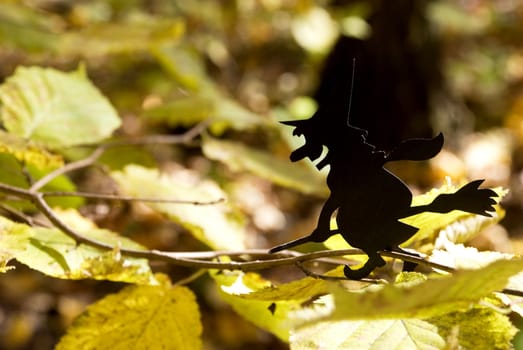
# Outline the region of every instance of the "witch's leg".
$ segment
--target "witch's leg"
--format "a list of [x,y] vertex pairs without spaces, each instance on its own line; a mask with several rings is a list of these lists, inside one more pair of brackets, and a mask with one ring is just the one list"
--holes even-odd
[[385,262],[378,253],[369,254],[369,258],[365,264],[360,268],[356,270],[352,270],[347,264],[344,268],[344,273],[347,278],[354,280],[358,280],[367,277],[375,268],[383,266],[386,264]]

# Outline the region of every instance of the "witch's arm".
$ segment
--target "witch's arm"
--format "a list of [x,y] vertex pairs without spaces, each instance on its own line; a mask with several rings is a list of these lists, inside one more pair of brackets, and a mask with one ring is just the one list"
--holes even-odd
[[312,233],[308,235],[286,243],[277,246],[270,249],[269,252],[273,253],[287,249],[299,245],[309,242],[320,242],[324,241],[337,232],[331,231],[330,226],[330,222],[333,212],[339,207],[338,202],[331,197],[329,197],[325,203],[321,211],[316,229]]

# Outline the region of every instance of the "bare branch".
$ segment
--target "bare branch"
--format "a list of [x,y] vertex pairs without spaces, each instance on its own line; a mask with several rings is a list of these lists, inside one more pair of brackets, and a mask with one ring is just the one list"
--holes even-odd
[[114,200],[120,201],[139,202],[168,203],[177,204],[200,205],[212,205],[220,203],[225,201],[224,197],[215,200],[209,201],[197,201],[174,199],[165,198],[147,197],[139,197],[127,196],[115,194],[106,194],[86,192],[68,191],[54,191],[52,192],[42,192],[43,197],[81,197],[91,199]]
[[435,269],[447,272],[455,272],[455,269],[451,267],[432,262],[419,257],[394,251],[380,251],[379,254],[381,255],[399,259],[403,261],[413,262],[414,263],[427,266]]
[[[306,268],[303,263],[314,261],[339,265],[348,264],[349,260],[333,257],[343,257],[351,255],[364,254],[360,249],[329,250],[319,251],[305,254],[290,250],[286,250],[275,254],[270,254],[267,250],[255,249],[239,251],[174,252],[142,249],[131,249],[119,247],[119,251],[127,256],[151,260],[164,261],[171,264],[203,270],[210,269],[256,271],[282,266],[296,265],[307,275],[312,277],[333,280],[346,279],[340,277],[317,274]],[[81,234],[62,221],[46,201],[45,197],[81,196],[82,197],[109,200],[132,201],[201,205],[216,204],[224,199],[219,199],[215,201],[205,202],[159,198],[146,198],[123,196],[112,194],[100,194],[85,192],[39,192],[40,189],[55,178],[66,173],[93,165],[102,154],[109,148],[132,144],[165,143],[187,143],[199,134],[206,125],[200,124],[182,135],[162,136],[151,136],[140,140],[124,141],[117,141],[98,146],[88,157],[68,164],[51,172],[37,181],[28,189],[21,188],[0,183],[0,191],[9,196],[32,202],[49,221],[57,228],[72,238],[79,244],[86,244],[104,250],[112,250],[116,248],[109,244],[92,239]],[[393,251],[379,251],[381,255],[426,266],[438,270],[453,273],[455,269],[447,266],[428,261],[420,257]],[[37,223],[24,214],[14,211],[9,207],[4,205],[0,208],[30,225]],[[502,289],[502,293],[523,297],[523,291],[508,289]],[[361,282],[378,283],[373,279],[365,279]],[[225,262],[219,260],[223,257],[227,257],[231,261]],[[201,271],[188,278],[197,278]]]
[[90,166],[95,163],[98,158],[107,150],[107,145],[102,145],[97,148],[87,157],[80,160],[74,162],[68,163],[62,167],[58,168],[42,177],[31,186],[30,191],[33,192],[37,191],[46,185],[54,179],[62,175],[72,171]]

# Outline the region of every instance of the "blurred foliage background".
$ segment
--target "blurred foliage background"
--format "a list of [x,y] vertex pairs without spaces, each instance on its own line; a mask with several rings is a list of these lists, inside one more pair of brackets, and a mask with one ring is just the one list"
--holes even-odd
[[[331,104],[334,112],[345,113],[351,92],[355,102],[351,112],[351,123],[370,130],[370,141],[387,149],[405,137],[421,137],[443,132],[446,138],[445,151],[426,164],[399,164],[393,169],[416,192],[440,185],[448,175],[456,182],[466,179],[486,178],[486,186],[502,186],[511,190],[502,204],[507,211],[505,219],[473,242],[477,247],[521,254],[523,246],[523,0],[405,0],[333,1],[291,0],[1,0],[0,13],[0,82],[8,78],[18,66],[48,66],[70,71],[84,64],[89,76],[115,106],[124,122],[118,136],[137,137],[154,133],[180,133],[201,120],[213,119],[210,130],[216,139],[250,147],[238,158],[238,149],[188,147],[154,146],[128,152],[123,162],[136,162],[188,177],[211,178],[225,187],[250,222],[249,248],[266,248],[311,231],[327,192],[320,186],[297,185],[299,192],[280,186],[269,170],[252,169],[244,158],[255,157],[258,149],[284,161],[295,145],[290,130],[274,121],[309,117],[318,104]],[[19,265],[16,272],[0,277],[0,349],[51,349],[69,323],[85,306],[122,285],[106,282],[53,280]],[[88,201],[82,211],[103,226],[125,234],[155,249],[188,250],[204,249],[178,227],[152,214],[144,206]],[[205,349],[286,349],[286,345],[241,320],[219,299],[203,278],[192,283],[202,307]],[[112,187],[95,169],[74,175],[80,189],[105,192]],[[171,275],[174,281],[187,276],[189,271],[159,264],[154,267]],[[354,90],[349,89],[353,57],[357,57]],[[314,177],[303,182],[323,181]]]

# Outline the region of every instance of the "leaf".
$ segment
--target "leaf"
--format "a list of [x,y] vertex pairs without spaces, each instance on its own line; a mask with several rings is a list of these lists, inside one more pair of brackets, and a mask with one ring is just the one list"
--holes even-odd
[[326,292],[325,281],[308,278],[277,287],[271,286],[269,282],[256,273],[244,273],[240,271],[224,272],[214,272],[210,275],[217,282],[222,299],[231,305],[237,313],[257,326],[274,334],[282,340],[287,341],[292,324],[289,319],[289,313],[302,307],[302,303],[308,300]]
[[6,133],[5,131],[0,130],[0,153],[3,153],[12,155],[20,162],[24,164],[29,164],[39,169],[53,169],[62,166],[64,163],[63,159],[60,155],[54,154],[28,140],[25,140],[14,135]]
[[[387,318],[425,318],[443,314],[463,308],[468,308],[471,303],[475,303],[493,292],[502,290],[508,283],[509,278],[523,270],[523,262],[519,259],[496,261],[482,268],[474,270],[461,270],[447,276],[432,278],[419,283],[393,284],[369,288],[356,292],[352,292],[340,287],[336,287],[332,289],[335,307],[328,320],[345,320]],[[303,319],[298,313],[294,316],[298,319]]]
[[483,308],[475,308],[462,312],[454,312],[427,320],[436,325],[442,337],[447,338],[457,335],[457,339],[461,349],[512,349],[511,340],[516,335],[517,330],[506,315],[501,314],[493,309]]
[[143,249],[140,245],[109,231],[95,228],[93,224],[73,210],[61,213],[60,218],[85,236],[98,241],[110,244],[116,247],[113,251],[103,251],[84,244],[77,245],[74,240],[57,229],[51,228],[33,227],[23,224],[14,223],[3,217],[0,217],[0,246],[9,259],[15,259],[31,268],[53,277],[65,279],[94,279],[146,284],[155,282],[147,261],[148,260],[121,256],[117,247],[123,247],[133,249]]
[[329,191],[324,182],[324,177],[309,169],[279,158],[272,154],[258,150],[253,149],[239,143],[218,140],[210,137],[205,137],[203,145],[203,152],[208,158],[222,162],[234,171],[248,171],[261,177],[269,180],[279,185],[297,190],[306,194],[311,194],[327,198]]
[[205,69],[203,61],[196,51],[184,47],[180,47],[169,45],[154,46],[151,51],[158,61],[173,78],[186,88],[195,91],[201,90],[203,86],[210,83],[205,71]]
[[352,321],[322,322],[301,328],[292,332],[290,339],[290,349],[295,350],[313,350],[320,349],[339,350],[344,349],[351,350],[384,349],[393,350],[444,349],[445,341],[438,333],[437,327],[425,321],[413,319],[398,320]]
[[163,121],[172,126],[191,126],[202,120],[211,120],[210,129],[216,134],[222,134],[226,129],[231,128],[238,130],[243,130],[270,126],[266,119],[250,111],[220,91],[220,87],[208,78],[202,58],[196,52],[186,48],[163,45],[151,49],[158,61],[171,76],[189,92],[188,96],[184,97],[145,111],[145,116],[151,120],[157,122]]
[[[187,229],[197,238],[214,249],[244,249],[245,222],[240,213],[228,204],[223,202],[208,205],[153,203],[146,204],[156,211],[164,214]],[[217,185],[209,181],[195,183],[182,178],[177,179],[166,174],[161,174],[158,170],[145,168],[130,164],[121,171],[113,172],[112,176],[119,184],[123,192],[132,196],[171,199],[204,202],[214,201],[225,198],[225,194],[219,189]]]
[[131,146],[120,146],[122,147],[108,148],[98,160],[99,163],[105,165],[111,170],[122,170],[126,165],[133,164],[140,165],[146,167],[156,167],[158,165],[152,154],[143,147]]
[[44,13],[35,11],[29,8],[29,6],[7,2],[2,2],[0,5],[0,42],[3,47],[7,46],[12,48],[39,51],[45,50],[50,51],[55,51],[59,38],[54,29],[61,26],[61,22],[57,20],[58,17],[50,16],[49,12]]
[[9,261],[16,258],[17,256],[25,251],[30,239],[31,235],[28,229],[28,226],[20,224],[16,224],[0,216],[0,260],[2,267],[2,272],[6,272],[9,268],[7,265]]
[[114,130],[120,126],[120,120],[112,105],[87,78],[84,69],[80,68],[76,71],[67,73],[48,68],[30,67],[18,67],[13,76],[8,78],[0,88],[0,100],[2,107],[0,116],[8,132],[23,138],[32,140],[51,148],[56,148],[89,143],[96,143],[110,136]]
[[473,247],[467,247],[462,244],[454,244],[449,242],[439,249],[434,249],[429,259],[429,261],[455,268],[462,269],[476,269],[485,266],[496,260],[515,258],[512,254],[503,253],[494,251],[479,251]]
[[80,55],[87,57],[126,53],[135,53],[139,51],[148,51],[154,46],[178,42],[185,32],[185,27],[184,22],[180,19],[172,19],[156,17],[139,16],[129,20],[117,22],[92,23],[79,31],[71,31],[63,35],[59,44],[60,51],[72,55]]
[[[0,169],[3,169],[0,173],[0,181],[4,184],[26,189],[30,187],[28,179],[38,180],[54,168],[41,169],[29,163],[24,166],[12,154],[0,152]],[[64,174],[54,179],[43,188],[46,191],[75,191],[76,187]],[[58,206],[64,208],[74,208],[78,207],[84,203],[84,199],[80,197],[74,197],[49,197],[48,203],[53,206]],[[4,199],[3,204],[10,206],[15,209],[32,212],[36,210],[33,204],[26,200],[13,199],[15,200]]]
[[191,126],[209,118],[213,114],[215,106],[210,99],[195,95],[176,98],[160,105],[146,109],[143,113],[143,115],[148,122],[155,123],[163,123],[170,127],[183,126]]
[[164,281],[162,285],[146,286],[128,286],[118,293],[109,295],[88,307],[86,311],[76,319],[57,345],[56,350],[83,349],[114,350],[141,349],[185,349],[190,350],[202,348],[201,336],[202,330],[198,305],[194,294],[187,287],[167,285]]
[[250,300],[271,301],[271,302],[280,301],[288,301],[293,300],[300,301],[304,301],[317,298],[330,292],[330,283],[324,280],[312,278],[313,277],[307,277],[305,278],[275,286],[272,285],[261,288],[246,294],[238,294],[238,297]]

